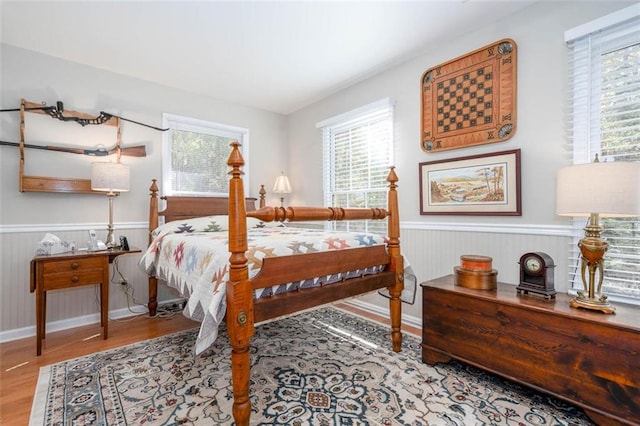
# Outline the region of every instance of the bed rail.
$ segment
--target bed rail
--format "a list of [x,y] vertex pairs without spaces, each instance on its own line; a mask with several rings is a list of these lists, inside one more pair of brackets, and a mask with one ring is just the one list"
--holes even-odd
[[283,222],[286,221],[292,222],[297,221],[321,221],[326,220],[331,221],[377,219],[384,219],[389,216],[389,212],[385,209],[371,208],[352,208],[330,207],[275,207],[267,206],[258,210],[247,212],[247,217],[253,217],[266,222],[277,221]]

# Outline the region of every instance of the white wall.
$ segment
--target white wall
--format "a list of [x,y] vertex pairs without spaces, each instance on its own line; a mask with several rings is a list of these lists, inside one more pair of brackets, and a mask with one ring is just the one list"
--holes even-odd
[[[62,100],[65,109],[96,115],[103,110],[130,119],[160,127],[165,112],[248,128],[250,153],[247,159],[250,169],[249,195],[256,196],[260,184],[273,182],[285,165],[286,155],[286,117],[275,113],[217,101],[197,94],[184,92],[29,51],[0,43],[0,105],[4,108],[19,108],[21,99],[53,105]],[[95,228],[99,238],[105,239],[108,216],[107,196],[51,193],[21,193],[18,189],[19,152],[17,148],[2,146],[0,154],[0,333],[10,330],[14,336],[32,333],[35,322],[34,295],[29,292],[28,264],[36,244],[46,232],[53,232],[65,239],[76,240],[79,246],[86,245],[88,229]],[[122,121],[122,146],[146,145],[147,156],[142,158],[123,157],[122,161],[131,166],[131,189],[114,200],[114,216],[116,235],[127,235],[131,244],[145,249],[148,214],[148,189],[152,178],[161,179],[161,132]],[[95,148],[98,143],[111,148],[116,143],[114,127],[102,126],[82,127],[72,122],[62,122],[43,115],[27,113],[25,123],[25,142],[31,144],[73,146]],[[105,161],[106,157],[93,157],[64,153],[25,149],[25,168],[27,174],[61,177],[89,178],[91,161]],[[48,295],[47,319],[50,329],[63,325],[69,319],[98,313],[93,287],[83,289],[61,290]],[[138,301],[146,302],[147,278],[135,267],[140,255],[127,255],[122,261],[125,274],[134,288]],[[19,142],[19,112],[0,113],[0,140]],[[126,300],[117,286],[111,286],[110,310],[127,310]],[[162,301],[176,296],[165,289],[159,294]],[[96,314],[87,320],[97,319]]]
[[[65,109],[95,114],[105,111],[127,118],[161,127],[163,112],[203,119],[250,129],[250,158],[260,159],[251,163],[251,195],[256,194],[260,184],[274,181],[283,166],[286,132],[286,116],[218,101],[192,93],[180,91],[2,44],[1,79],[0,101],[3,108],[19,108],[21,98],[34,102],[44,101],[53,106],[56,101],[63,101]],[[96,195],[75,195],[32,193],[19,193],[18,188],[18,149],[3,146],[0,150],[2,171],[0,217],[3,225],[43,223],[80,223],[106,220],[106,200]],[[122,121],[122,146],[146,145],[147,158],[123,157],[122,161],[131,166],[131,192],[123,193],[116,201],[116,221],[147,221],[145,196],[152,178],[161,178],[161,132]],[[25,143],[46,145],[75,145],[92,148],[99,144],[109,147],[115,144],[115,132],[106,126],[81,126],[72,122],[63,122],[38,114],[26,114],[25,127]],[[26,174],[89,178],[90,164],[97,158],[30,149],[25,152]],[[19,113],[1,113],[1,140],[19,141]],[[46,206],[46,214],[36,206]]]
[[[583,2],[540,2],[502,21],[487,24],[483,29],[458,39],[442,40],[423,54],[290,115],[289,123],[290,179],[296,184],[292,200],[315,204],[322,203],[322,147],[321,130],[315,128],[316,123],[385,97],[395,99],[395,165],[399,179],[400,210],[403,235],[411,235],[412,243],[409,247],[400,242],[404,252],[415,267],[419,282],[451,273],[462,254],[485,254],[501,257],[493,259],[501,281],[517,283],[518,259],[526,251],[545,251],[556,260],[556,288],[565,292],[568,267],[565,250],[559,249],[571,243],[567,235],[569,222],[555,214],[555,174],[558,169],[568,164],[569,159],[564,153],[564,126],[567,91],[567,52],[563,31],[631,4],[627,2]],[[435,153],[425,153],[420,147],[420,78],[427,69],[504,38],[512,38],[518,47],[517,95],[517,131],[509,141]],[[522,216],[420,216],[418,163],[521,148],[522,198]],[[416,305],[404,309],[412,316],[421,318],[421,304],[419,300]],[[377,296],[364,299],[379,306],[386,306]],[[450,231],[445,236],[432,234],[433,229]],[[415,234],[421,235],[420,244],[412,241]]]

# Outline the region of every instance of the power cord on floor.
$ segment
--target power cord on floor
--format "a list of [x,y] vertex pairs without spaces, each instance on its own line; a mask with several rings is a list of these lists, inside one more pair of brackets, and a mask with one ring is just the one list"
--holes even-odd
[[[126,284],[127,288],[123,289],[125,290],[128,310],[134,315],[121,318],[116,318],[108,316],[109,321],[122,322],[126,322],[135,320],[139,316],[147,315],[149,313],[146,309],[142,311],[134,311],[131,307],[130,301],[131,297],[129,291],[133,292],[133,288],[128,284]],[[100,301],[99,286],[95,285],[95,300],[99,310],[100,308]]]
[[111,282],[120,286],[120,288],[124,291],[127,303],[127,309],[135,316],[144,315],[148,313],[146,309],[142,311],[137,311],[132,309],[131,302],[138,305],[144,306],[144,303],[139,302],[135,298],[135,290],[128,282],[124,275],[120,272],[119,267],[119,259],[120,258],[116,257],[113,262],[113,271]]
[[[135,320],[139,316],[145,315],[149,312],[147,310],[139,311],[133,310],[131,306],[131,301],[139,305],[145,306],[144,304],[136,301],[134,295],[134,289],[131,287],[126,279],[119,269],[118,256],[113,261],[113,271],[110,283],[119,286],[124,292],[126,297],[128,310],[134,315],[123,318],[114,318],[109,316],[109,320],[117,322],[126,322]],[[99,286],[95,286],[95,300],[99,310],[100,308],[100,301]]]
[[[129,283],[119,269],[118,256],[113,261],[113,272],[110,283],[115,285],[121,288],[125,294],[127,305],[127,309],[134,315],[124,318],[115,318],[109,317],[109,320],[119,322],[126,322],[134,320],[140,316],[149,314],[147,309],[140,311],[132,309],[132,304],[139,306],[146,306],[145,302],[136,300],[135,295],[135,289]],[[166,318],[171,317],[182,311],[186,305],[185,299],[159,305],[157,309],[157,315],[153,318]],[[95,285],[95,303],[100,311],[100,297],[99,286]]]
[[157,317],[164,318],[171,317],[183,311],[186,302],[182,301],[183,302],[175,302],[163,304],[158,307],[157,312]]

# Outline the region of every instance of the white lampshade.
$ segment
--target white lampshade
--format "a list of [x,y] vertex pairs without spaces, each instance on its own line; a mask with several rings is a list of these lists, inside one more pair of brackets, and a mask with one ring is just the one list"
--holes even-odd
[[124,192],[129,191],[130,171],[128,166],[120,163],[102,162],[98,162],[91,165],[91,189],[96,191],[113,192]]
[[283,173],[279,176],[277,178],[275,184],[273,188],[273,192],[278,193],[286,194],[291,193],[291,188],[290,183],[287,176]]
[[561,169],[557,175],[556,209],[557,215],[572,216],[589,216],[593,213],[597,213],[603,217],[628,217],[640,215],[640,163],[628,162],[595,162],[587,164],[575,165]]

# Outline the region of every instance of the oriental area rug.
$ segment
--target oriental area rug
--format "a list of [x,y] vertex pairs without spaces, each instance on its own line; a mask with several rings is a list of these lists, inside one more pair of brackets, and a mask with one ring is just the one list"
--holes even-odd
[[[420,339],[405,333],[402,352],[391,352],[388,327],[331,307],[325,307],[257,326],[252,343],[251,398],[252,408],[251,425],[354,425],[425,425],[592,425],[580,409],[464,364],[453,362],[431,366],[421,363]],[[31,417],[31,425],[233,425],[230,356],[230,347],[224,327],[214,345],[196,358],[192,352],[198,330],[194,329],[44,367],[41,372]]]

